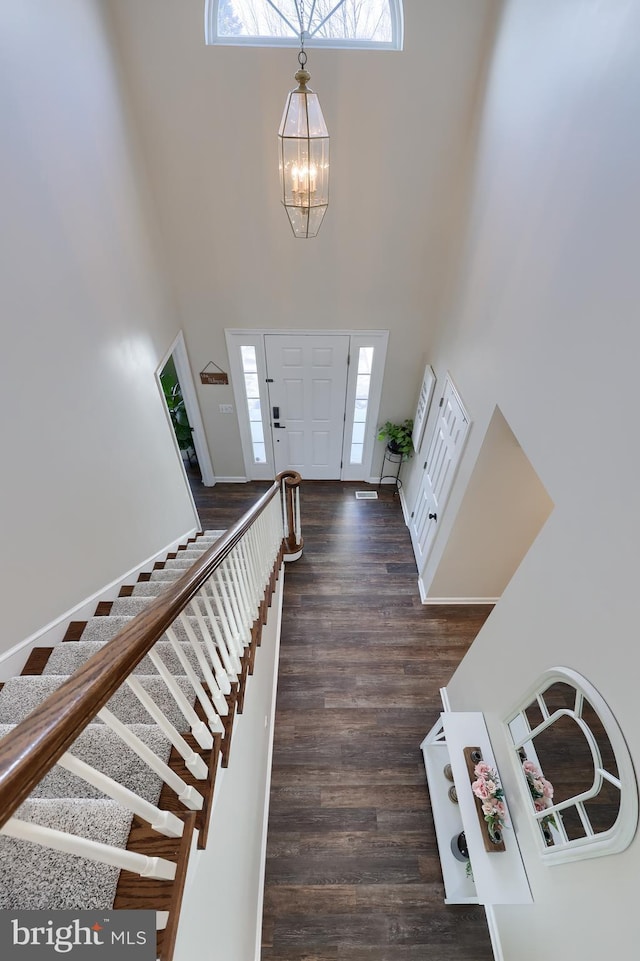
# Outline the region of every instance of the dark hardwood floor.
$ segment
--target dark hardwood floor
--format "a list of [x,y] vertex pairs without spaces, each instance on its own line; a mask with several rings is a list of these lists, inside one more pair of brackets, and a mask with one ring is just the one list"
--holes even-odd
[[[332,482],[304,482],[301,495],[304,553],[300,561],[287,565],[269,823],[263,930],[262,961],[489,961],[493,958],[483,909],[476,906],[446,906],[429,799],[419,744],[442,710],[439,689],[446,684],[486,617],[487,609],[425,609],[420,602],[414,558],[398,498],[384,488],[377,501],[355,500],[354,491],[367,485]],[[209,491],[193,486],[204,526],[227,526],[267,485],[221,485]]]

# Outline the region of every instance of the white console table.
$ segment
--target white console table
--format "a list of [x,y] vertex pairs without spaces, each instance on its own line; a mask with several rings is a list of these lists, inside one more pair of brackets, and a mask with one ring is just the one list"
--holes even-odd
[[[484,760],[497,770],[483,713],[445,711],[421,744],[425,765],[445,888],[445,903],[514,904],[532,903],[532,897],[516,837],[514,833],[506,799],[507,817],[503,834],[505,851],[486,852],[470,779],[463,753],[465,747],[476,746],[480,748]],[[467,877],[465,864],[454,857],[450,842],[464,829],[474,879]],[[449,799],[448,790],[452,785],[442,771],[449,762],[451,766],[458,799],[457,805]]]

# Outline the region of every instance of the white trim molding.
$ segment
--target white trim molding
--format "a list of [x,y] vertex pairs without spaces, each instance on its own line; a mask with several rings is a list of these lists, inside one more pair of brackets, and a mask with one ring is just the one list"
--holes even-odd
[[[205,432],[192,371],[188,356],[183,332],[179,331],[171,346],[161,361],[156,371],[156,377],[161,391],[160,374],[169,359],[173,358],[174,363],[187,414],[192,431],[193,443],[202,477],[203,486],[214,486],[216,481]],[[185,471],[185,482],[190,490]],[[179,455],[182,462],[182,455],[178,448]]]
[[12,647],[0,655],[0,682],[6,681],[21,671],[32,649],[37,646],[55,646],[62,641],[71,620],[85,620],[93,616],[97,604],[101,601],[107,601],[116,599],[123,584],[128,583],[142,572],[151,568],[156,561],[163,558],[196,533],[197,528],[193,528],[181,537],[173,541],[139,564],[60,615],[39,630]]
[[[231,380],[236,409],[246,475],[249,480],[272,479],[275,473],[267,376],[265,337],[271,335],[299,337],[324,337],[349,336],[350,363],[347,378],[341,471],[338,479],[360,481],[369,476],[369,483],[377,484],[379,476],[371,477],[372,465],[376,449],[377,428],[389,336],[389,330],[360,330],[350,329],[338,330],[254,328],[226,328],[225,332]],[[359,349],[368,345],[374,348],[370,390],[367,407],[364,445],[361,464],[350,465],[350,458],[357,380],[357,358]],[[243,345],[255,347],[259,389],[260,406],[265,444],[266,462],[255,462],[240,349]]]
[[493,606],[501,599],[496,597],[429,597],[424,594],[424,586],[420,578],[418,582],[420,591],[422,604],[426,606],[432,605],[436,606],[451,605],[449,606],[464,605],[482,605]]
[[[571,668],[556,666],[545,671],[527,691],[519,703],[505,718],[505,724],[513,745],[512,760],[529,815],[527,823],[534,833],[543,863],[551,865],[619,853],[630,845],[636,833],[639,813],[638,787],[633,762],[624,736],[610,707],[596,688],[584,677]],[[561,726],[567,719],[581,731],[592,767],[584,772],[584,782],[573,796],[554,794],[552,784],[553,772],[545,771],[544,760],[537,757],[537,736],[548,737],[557,721]],[[592,822],[589,804],[598,796],[605,782],[619,792],[619,803],[614,823],[609,827]],[[532,790],[523,769],[523,762],[531,762],[536,776],[551,789],[542,799],[544,803],[534,805]],[[582,823],[580,836],[566,829],[562,818]]]

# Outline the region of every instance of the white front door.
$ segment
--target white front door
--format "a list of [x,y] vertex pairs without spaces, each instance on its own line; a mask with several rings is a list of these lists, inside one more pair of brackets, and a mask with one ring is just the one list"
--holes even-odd
[[307,479],[340,479],[342,457],[349,347],[349,335],[287,334],[267,334],[265,338],[265,347],[270,419],[276,472],[290,468],[294,469]]
[[437,419],[428,445],[421,483],[411,515],[410,531],[418,568],[421,572],[431,550],[437,529],[453,480],[469,428],[469,418],[455,389],[448,376],[443,394],[440,400]]

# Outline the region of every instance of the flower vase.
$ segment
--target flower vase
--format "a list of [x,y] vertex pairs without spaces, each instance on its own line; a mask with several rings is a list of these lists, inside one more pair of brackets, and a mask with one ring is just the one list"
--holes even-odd
[[[506,851],[501,824],[490,824],[486,821],[482,806],[482,800],[472,792],[480,826],[485,851],[490,853]],[[475,769],[476,765],[482,761],[482,753],[480,747],[465,747],[463,751],[471,783],[476,780]]]

